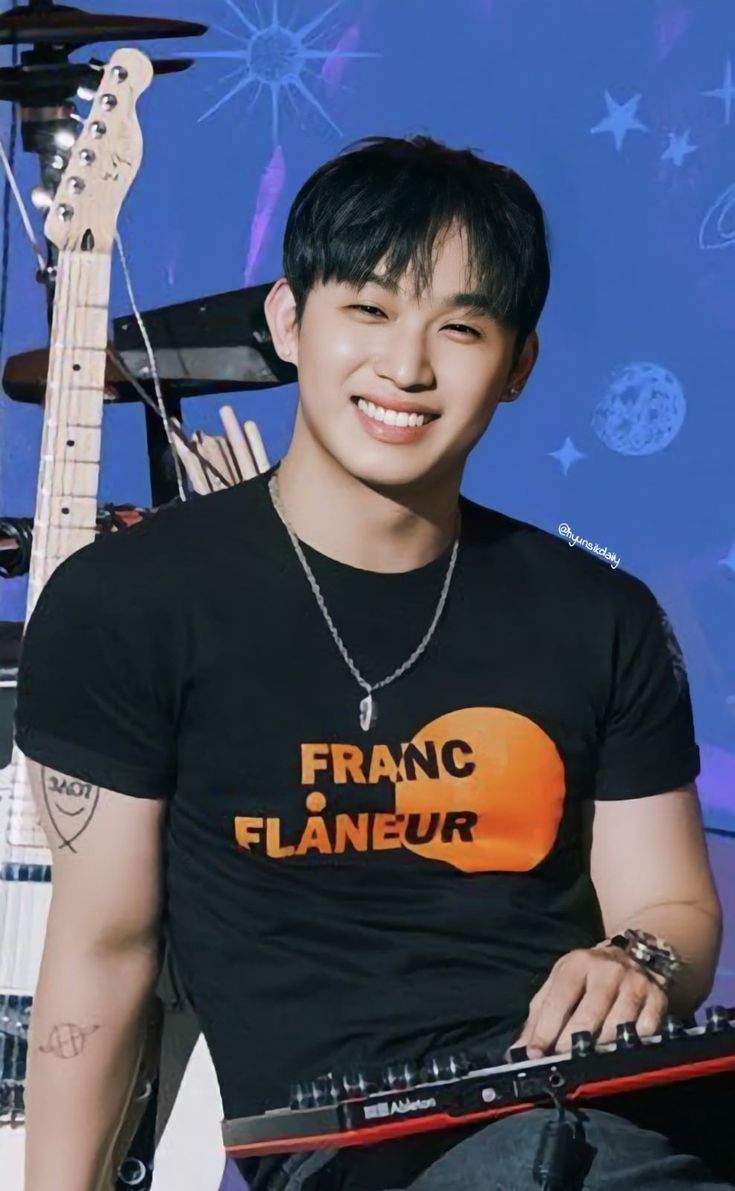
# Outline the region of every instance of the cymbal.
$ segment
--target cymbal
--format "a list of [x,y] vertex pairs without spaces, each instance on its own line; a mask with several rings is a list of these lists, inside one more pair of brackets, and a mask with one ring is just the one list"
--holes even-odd
[[107,15],[90,13],[75,7],[63,5],[41,8],[24,5],[0,15],[0,45],[25,44],[83,45],[95,42],[133,42],[146,39],[200,36],[208,30],[207,25],[177,19]]
[[[60,62],[56,63],[30,63],[17,66],[0,68],[0,101],[11,101],[27,106],[63,101],[74,96],[78,87],[83,86],[96,90],[102,74],[90,64]],[[193,65],[194,59],[164,59],[151,62],[155,75],[182,71]]]

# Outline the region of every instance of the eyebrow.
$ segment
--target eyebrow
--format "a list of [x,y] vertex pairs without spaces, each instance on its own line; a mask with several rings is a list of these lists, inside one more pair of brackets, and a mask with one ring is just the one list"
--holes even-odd
[[[467,310],[479,315],[483,315],[489,318],[495,318],[494,312],[486,295],[480,292],[459,292],[445,298],[440,304],[441,309],[451,309],[458,308]],[[382,277],[372,272],[365,277],[364,285],[373,284],[393,294],[398,293],[399,285],[388,282]]]

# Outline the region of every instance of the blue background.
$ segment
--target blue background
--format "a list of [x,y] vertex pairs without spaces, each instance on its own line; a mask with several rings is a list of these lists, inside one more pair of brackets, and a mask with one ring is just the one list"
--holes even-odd
[[[592,3],[580,0],[325,0],[241,0],[114,0],[97,0],[96,10],[197,19],[213,26],[204,38],[142,45],[151,55],[229,51],[231,59],[203,58],[187,73],[157,79],[139,103],[146,157],[119,222],[142,310],[279,276],[282,231],[290,202],[307,175],[346,144],[363,135],[424,133],[513,166],[534,186],[547,212],[551,231],[552,287],[541,325],[541,359],[520,401],[502,408],[466,468],[466,494],[557,533],[559,524],[621,556],[621,567],[645,579],[667,611],[686,656],[703,767],[699,784],[709,828],[735,829],[735,509],[732,468],[735,433],[735,12],[731,0]],[[42,411],[13,403],[0,397],[0,508],[5,514],[30,515],[34,506]],[[142,407],[130,406],[105,411],[100,501],[150,503]],[[227,403],[258,422],[272,461],[287,448],[297,393],[291,386],[257,394],[194,399],[184,404],[187,427],[219,432],[218,405]],[[11,223],[11,296],[5,340],[5,355],[45,344],[44,310],[32,254],[14,210]],[[735,840],[712,834],[709,842],[730,919],[735,911]],[[23,619],[25,579],[0,583],[0,619]],[[727,1003],[735,1003],[735,944],[730,926],[716,990]],[[17,173],[26,196],[36,181],[35,160],[20,154]],[[130,309],[118,266],[114,269],[112,315]],[[258,74],[274,84],[279,114],[274,123],[268,83],[257,93]],[[291,82],[284,77],[282,47],[295,47]],[[206,118],[207,111],[245,78],[252,80]],[[299,47],[322,53],[307,60]]]

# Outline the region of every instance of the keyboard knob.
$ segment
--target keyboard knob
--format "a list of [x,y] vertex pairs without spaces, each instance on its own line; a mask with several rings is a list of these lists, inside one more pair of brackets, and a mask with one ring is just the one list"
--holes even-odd
[[462,1052],[458,1052],[445,1056],[439,1060],[439,1064],[443,1079],[459,1079],[471,1069],[471,1061],[466,1053]]
[[496,1050],[476,1050],[469,1056],[470,1064],[469,1071],[475,1071],[495,1067],[503,1064],[504,1061],[502,1055]]
[[710,1033],[720,1032],[729,1028],[729,1015],[727,1010],[721,1005],[713,1005],[707,1007],[705,1011],[705,1032]]
[[686,1030],[683,1022],[678,1018],[673,1015],[667,1015],[661,1027],[661,1035],[663,1039],[668,1041],[686,1037]]
[[572,1054],[578,1057],[585,1057],[594,1052],[595,1048],[593,1034],[589,1031],[584,1030],[574,1032],[571,1037],[571,1050]]
[[388,1065],[385,1069],[382,1080],[384,1090],[405,1090],[411,1087],[417,1075],[416,1068],[410,1063],[406,1061],[399,1061]]
[[340,1096],[339,1089],[332,1073],[330,1072],[312,1081],[309,1086],[309,1091],[313,1100],[313,1105],[317,1107],[339,1102]]
[[349,1098],[367,1095],[372,1090],[377,1090],[375,1084],[367,1079],[362,1071],[349,1071],[342,1073],[338,1080],[338,1084],[340,1095]]
[[289,1097],[289,1108],[294,1111],[314,1107],[314,1102],[309,1085],[304,1083],[296,1083],[290,1086]]
[[640,1039],[634,1022],[627,1022],[617,1024],[616,1037],[616,1045],[618,1049],[635,1049],[641,1045]]
[[472,1062],[468,1054],[464,1052],[459,1052],[448,1055],[440,1061],[444,1073],[444,1077],[449,1079],[462,1078],[472,1067]]
[[442,1057],[434,1056],[424,1062],[417,1077],[417,1082],[434,1082],[442,1080],[452,1080],[460,1077],[472,1068],[472,1062],[467,1054],[460,1052],[460,1053]]
[[523,1063],[529,1061],[528,1052],[526,1046],[514,1046],[508,1052],[509,1063]]

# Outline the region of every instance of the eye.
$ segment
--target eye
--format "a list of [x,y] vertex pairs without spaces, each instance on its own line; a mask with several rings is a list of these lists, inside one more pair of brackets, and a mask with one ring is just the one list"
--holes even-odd
[[449,329],[458,330],[476,338],[480,338],[480,333],[476,329],[460,324],[449,324]]
[[366,312],[381,314],[383,313],[377,308],[373,306],[357,304],[349,307],[350,309],[354,309]]

